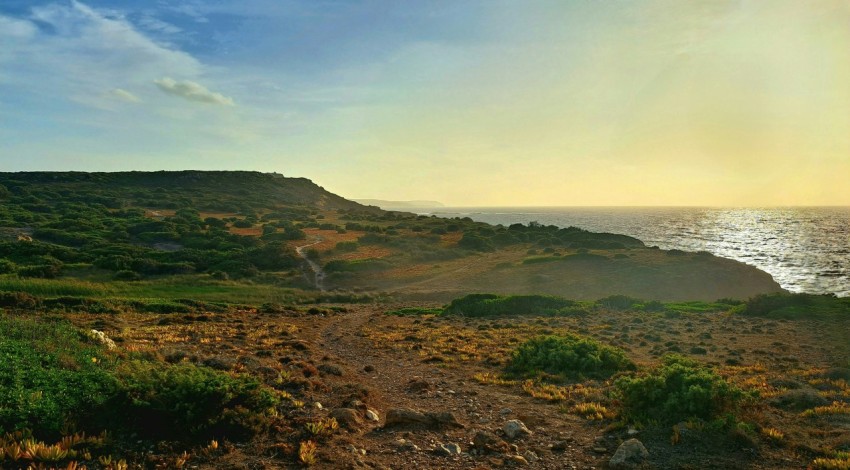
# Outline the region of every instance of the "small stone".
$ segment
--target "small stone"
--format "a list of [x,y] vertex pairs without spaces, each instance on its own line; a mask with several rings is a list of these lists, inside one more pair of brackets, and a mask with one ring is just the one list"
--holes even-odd
[[444,445],[445,448],[453,455],[459,455],[462,453],[462,449],[460,445],[456,443],[449,443]]
[[551,444],[551,450],[556,451],[564,451],[568,448],[568,444],[566,440],[558,440]]
[[531,434],[531,432],[525,425],[522,421],[518,420],[511,420],[504,423],[503,430],[506,436],[510,439],[517,439],[515,438],[526,436]]
[[374,366],[370,365],[366,365],[363,370],[366,372],[374,372],[375,370]]
[[607,448],[599,446],[595,447],[594,446],[592,450],[597,453],[605,453],[607,452]]
[[438,455],[447,456],[461,455],[461,449],[459,445],[452,443],[446,444],[438,443],[436,448],[434,449],[434,453]]
[[376,422],[380,421],[380,418],[377,412],[373,410],[369,409],[367,409],[365,413],[365,415],[367,420]]
[[642,464],[650,455],[644,445],[638,440],[633,438],[626,441],[621,444],[616,451],[609,462],[610,468],[618,470],[630,469],[635,468]]
[[318,402],[314,402],[313,405],[315,408],[320,410],[324,408],[323,407],[322,403]]
[[350,429],[358,427],[360,424],[360,417],[357,410],[349,408],[336,408],[330,414],[330,416],[336,419],[338,423],[342,426]]
[[482,430],[476,433],[473,439],[473,446],[478,449],[484,451],[492,451],[503,452],[508,449],[508,444],[491,432]]
[[421,449],[412,442],[406,439],[398,439],[395,443],[397,447],[397,451],[403,451],[408,452],[412,451],[417,452]]
[[530,450],[527,450],[523,455],[524,458],[530,463],[534,463],[538,461],[539,460],[539,456],[534,452]]
[[517,465],[528,465],[529,463],[525,458],[519,455],[508,455],[505,457],[506,463],[510,462]]
[[633,437],[639,434],[639,431],[632,427],[629,427],[627,431],[627,435],[631,437]]
[[501,415],[507,415],[512,413],[514,411],[510,408],[503,408],[500,412]]

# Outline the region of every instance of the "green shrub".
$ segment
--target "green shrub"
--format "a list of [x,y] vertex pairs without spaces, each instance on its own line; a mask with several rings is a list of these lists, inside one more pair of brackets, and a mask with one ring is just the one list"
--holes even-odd
[[141,275],[131,270],[120,270],[115,273],[114,278],[115,280],[124,281],[136,281],[141,279]]
[[345,241],[339,242],[335,245],[335,251],[340,252],[351,252],[356,251],[359,246],[357,242],[351,241]]
[[472,233],[464,233],[458,244],[459,247],[474,251],[489,252],[495,251],[495,248],[492,242],[488,239]]
[[556,315],[560,309],[577,306],[575,301],[552,296],[536,295],[503,296],[492,294],[471,294],[454,300],[444,309],[443,313],[449,315],[461,315],[473,317],[482,317],[514,314],[533,315]]
[[161,438],[205,438],[223,436],[230,438],[241,439],[257,432],[267,423],[263,412],[276,406],[279,400],[274,392],[262,386],[255,378],[235,377],[207,368],[184,363],[173,365],[166,365],[137,361],[127,361],[118,366],[116,374],[121,384],[121,391],[112,404],[123,411],[130,427],[147,436]]
[[178,303],[166,301],[155,301],[153,302],[146,302],[142,303],[141,308],[144,312],[165,314],[176,313],[188,313],[192,311],[190,307],[186,305]]
[[17,268],[14,262],[10,261],[6,259],[0,259],[0,274],[4,274],[15,273]]
[[623,370],[631,370],[635,367],[632,361],[628,359],[624,351],[618,348],[603,345],[592,339],[574,335],[566,336],[543,336],[530,339],[518,347],[512,354],[508,367],[510,373],[523,376],[535,376],[546,374],[567,378],[584,377],[606,377]]
[[621,311],[634,309],[643,302],[641,300],[623,295],[613,295],[595,301],[598,306],[612,310],[617,310]]
[[67,425],[75,425],[85,430],[117,388],[117,383],[108,370],[103,348],[90,342],[76,329],[65,323],[46,323],[0,315],[0,394],[0,434],[27,428],[42,437],[56,437]]
[[784,318],[788,319],[799,318],[830,317],[850,317],[850,298],[841,298],[831,295],[775,293],[776,294],[762,294],[749,299],[740,311],[745,315],[764,316],[774,318]]
[[747,397],[746,393],[726,381],[712,370],[696,361],[677,355],[666,355],[661,365],[642,375],[621,378],[616,382],[626,415],[635,420],[657,420],[670,423],[696,418],[707,420],[720,417],[729,413],[734,413]]
[[62,266],[55,264],[43,264],[39,265],[25,266],[18,268],[18,274],[22,277],[26,277],[50,279],[56,278],[61,272]]
[[240,228],[251,228],[253,225],[253,223],[249,221],[244,219],[240,219],[233,222],[233,227]]

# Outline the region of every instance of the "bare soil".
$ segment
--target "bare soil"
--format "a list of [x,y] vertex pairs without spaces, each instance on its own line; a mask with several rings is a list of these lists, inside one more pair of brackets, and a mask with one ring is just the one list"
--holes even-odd
[[[848,381],[827,378],[832,367],[850,359],[849,322],[781,321],[731,316],[725,312],[671,316],[600,311],[586,317],[513,317],[481,319],[386,315],[386,311],[407,305],[329,305],[267,313],[252,311],[222,314],[188,315],[121,314],[107,319],[96,315],[75,315],[71,319],[82,326],[104,330],[124,348],[158,355],[167,360],[190,360],[260,377],[273,386],[290,392],[304,404],[285,413],[269,433],[244,444],[223,443],[217,455],[190,448],[188,465],[200,468],[302,468],[297,456],[300,442],[312,440],[317,443],[315,468],[446,469],[520,467],[548,469],[605,467],[620,443],[634,435],[643,442],[651,455],[644,468],[689,468],[758,469],[807,468],[813,458],[850,445],[850,419],[846,416],[802,417],[800,412],[769,405],[770,400],[795,387],[810,389],[828,401],[850,401]],[[575,332],[624,349],[635,362],[651,366],[664,352],[681,352],[713,366],[733,383],[760,392],[759,402],[747,411],[746,419],[756,424],[754,433],[713,433],[697,427],[685,427],[674,446],[670,427],[650,425],[631,430],[616,418],[587,419],[572,410],[577,403],[597,402],[616,412],[617,402],[609,397],[610,383],[595,381],[561,384],[561,398],[548,397],[542,384],[497,381],[514,347],[532,335]],[[427,413],[450,413],[462,427],[436,424],[385,426],[388,410],[406,408]],[[344,424],[329,436],[309,436],[304,425],[330,416],[341,407],[356,410],[356,423]],[[144,461],[166,463],[187,449],[160,444],[136,456]],[[485,451],[472,445],[478,431],[491,431],[507,445]],[[510,419],[520,419],[533,433],[511,441],[500,430]],[[460,445],[462,455],[441,455],[436,449],[449,442]],[[782,432],[782,439],[768,438],[758,430],[772,428]],[[367,420],[366,409],[378,414],[378,422]]]

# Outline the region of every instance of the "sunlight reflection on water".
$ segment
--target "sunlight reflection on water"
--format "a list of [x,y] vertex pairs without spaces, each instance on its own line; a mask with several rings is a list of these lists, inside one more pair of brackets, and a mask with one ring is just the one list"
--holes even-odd
[[771,274],[781,286],[793,292],[832,293],[850,297],[850,207],[738,208],[658,208],[595,208],[444,208],[418,211],[445,217],[469,217],[477,221],[505,225],[535,221],[549,225],[580,227],[591,231],[621,233],[639,238],[649,246],[656,245],[664,249],[679,249],[689,251],[706,251],[755,266]]

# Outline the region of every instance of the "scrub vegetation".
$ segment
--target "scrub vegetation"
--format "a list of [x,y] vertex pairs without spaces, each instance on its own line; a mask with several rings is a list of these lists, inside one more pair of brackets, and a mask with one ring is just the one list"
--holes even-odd
[[[497,467],[524,462],[533,467],[596,466],[623,441],[636,434],[650,451],[649,464],[657,468],[703,468],[708,461],[720,468],[846,468],[850,446],[846,432],[850,395],[849,310],[847,299],[781,292],[768,276],[752,268],[705,254],[664,252],[627,236],[536,224],[501,226],[377,209],[342,199],[304,179],[254,172],[184,172],[142,173],[0,173],[0,461],[1,468],[269,468],[407,466],[413,458],[431,468]],[[501,425],[508,419],[521,419],[533,433],[505,444]],[[464,455],[441,452],[436,440],[458,442]],[[498,440],[470,446],[479,431],[496,431]],[[376,432],[382,425],[403,427],[403,433]],[[399,416],[417,417],[401,425]]]

